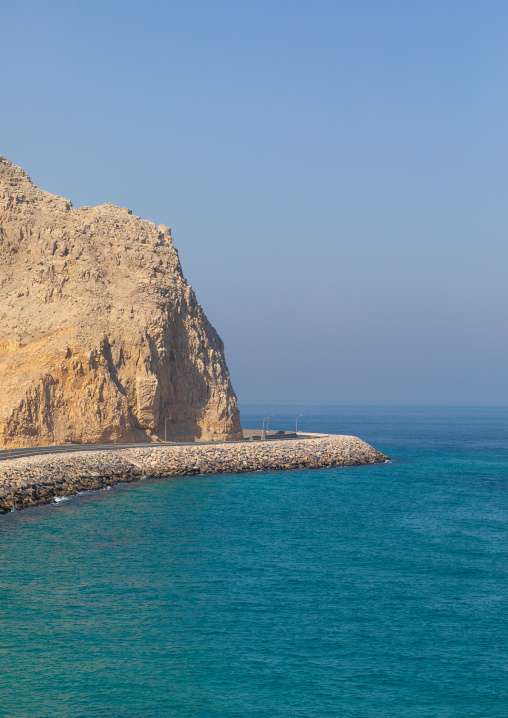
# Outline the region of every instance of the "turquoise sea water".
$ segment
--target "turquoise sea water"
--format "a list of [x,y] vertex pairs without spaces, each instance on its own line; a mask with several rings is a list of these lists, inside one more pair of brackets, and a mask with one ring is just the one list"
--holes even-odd
[[10,718],[265,718],[504,717],[508,715],[508,533],[508,409],[293,407],[243,407],[243,424],[256,429],[265,415],[273,413],[271,428],[293,428],[295,415],[302,413],[301,429],[357,434],[394,458],[391,463],[368,467],[143,481],[0,517],[0,715]]

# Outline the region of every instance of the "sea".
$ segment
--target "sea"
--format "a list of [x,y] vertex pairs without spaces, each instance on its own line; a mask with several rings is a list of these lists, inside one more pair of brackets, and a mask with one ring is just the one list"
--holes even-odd
[[83,494],[51,505],[0,515],[0,717],[18,718],[507,718],[508,708],[508,407],[449,407],[241,406],[244,428],[294,429],[297,418],[301,431],[357,435],[391,457],[389,462],[372,466],[148,480]]

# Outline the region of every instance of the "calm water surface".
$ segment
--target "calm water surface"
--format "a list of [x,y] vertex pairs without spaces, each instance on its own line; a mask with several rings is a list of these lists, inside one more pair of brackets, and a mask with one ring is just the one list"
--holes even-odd
[[394,458],[391,463],[378,466],[139,482],[0,517],[1,677],[0,715],[10,718],[203,718],[446,717],[505,718],[508,714],[508,556],[508,408],[440,408],[244,407],[242,411],[244,426],[257,429],[265,415],[274,414],[270,428],[292,428],[299,413],[302,430],[357,434]]

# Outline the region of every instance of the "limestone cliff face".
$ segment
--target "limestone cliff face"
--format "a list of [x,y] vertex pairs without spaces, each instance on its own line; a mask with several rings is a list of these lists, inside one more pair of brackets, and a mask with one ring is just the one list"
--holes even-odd
[[165,430],[169,439],[239,439],[241,430],[237,404],[224,357],[223,345],[184,278],[169,228],[140,219],[129,211],[110,204],[74,209],[70,201],[36,188],[24,171],[0,156],[0,446],[145,441],[164,440]]

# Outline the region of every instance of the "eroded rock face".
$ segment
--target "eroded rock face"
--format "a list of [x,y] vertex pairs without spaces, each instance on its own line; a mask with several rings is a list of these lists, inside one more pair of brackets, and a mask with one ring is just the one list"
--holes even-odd
[[0,156],[0,446],[147,441],[170,439],[235,439],[241,436],[239,413],[224,357],[223,345],[184,278],[169,228],[140,219],[129,211],[110,204],[74,209],[70,201],[36,188],[24,171]]

